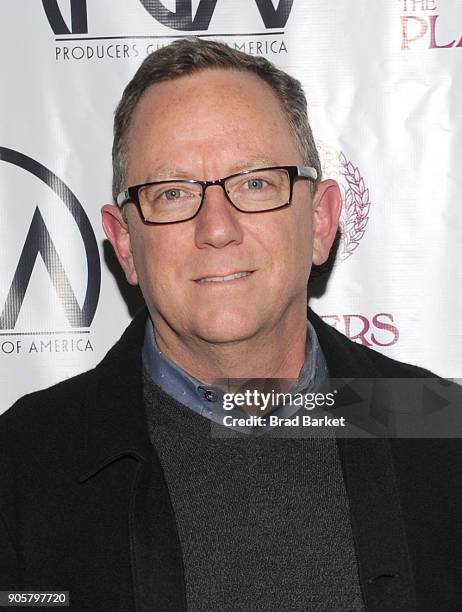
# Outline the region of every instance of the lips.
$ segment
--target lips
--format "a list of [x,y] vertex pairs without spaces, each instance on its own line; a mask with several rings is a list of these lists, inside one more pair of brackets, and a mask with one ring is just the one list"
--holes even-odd
[[201,284],[211,282],[216,283],[236,280],[242,278],[249,276],[254,273],[252,271],[240,271],[228,274],[223,276],[219,275],[215,275],[205,276],[195,280],[199,283]]

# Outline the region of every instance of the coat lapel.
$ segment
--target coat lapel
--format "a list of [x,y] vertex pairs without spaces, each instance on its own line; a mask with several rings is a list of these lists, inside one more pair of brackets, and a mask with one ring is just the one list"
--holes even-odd
[[[137,612],[160,610],[179,612],[186,610],[186,596],[181,548],[169,494],[160,461],[149,440],[143,403],[141,350],[147,313],[143,311],[139,313],[119,341],[95,370],[93,380],[87,392],[87,412],[85,441],[81,460],[78,481],[83,483],[104,468],[109,469],[111,463],[124,457],[131,458],[128,463],[134,474],[129,501],[129,520],[130,554],[134,590],[135,608]],[[133,471],[133,458],[138,463]]]
[[[338,438],[337,442],[349,501],[352,529],[362,590],[367,610],[416,611],[415,587],[396,481],[388,440],[375,438]],[[378,370],[371,354],[352,343],[326,324],[310,310],[309,318],[314,326],[327,361],[330,377],[336,379],[350,378],[379,379],[387,376],[387,372]],[[340,392],[337,401],[339,405],[351,405],[351,396],[347,387]],[[383,399],[372,395],[371,402],[372,406]]]
[[184,570],[181,549],[172,507],[162,468],[158,458],[153,449],[152,461],[140,463],[136,477],[130,511],[130,543],[135,590],[136,612],[151,612],[158,609],[167,612],[179,612],[186,611],[186,594],[184,580]]
[[339,450],[349,502],[353,535],[358,562],[361,586],[367,610],[416,611],[415,590],[407,543],[388,442],[386,439],[338,439]]

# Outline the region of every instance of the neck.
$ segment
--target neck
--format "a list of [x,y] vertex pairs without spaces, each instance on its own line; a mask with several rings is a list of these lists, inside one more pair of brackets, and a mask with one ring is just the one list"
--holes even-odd
[[306,338],[307,328],[306,306],[300,310],[297,317],[290,317],[290,321],[280,321],[273,328],[257,334],[253,337],[227,343],[213,344],[199,338],[181,337],[156,317],[152,317],[156,342],[160,351],[189,374],[204,384],[212,384],[215,380],[232,378],[241,379],[264,378],[297,379],[306,357]]

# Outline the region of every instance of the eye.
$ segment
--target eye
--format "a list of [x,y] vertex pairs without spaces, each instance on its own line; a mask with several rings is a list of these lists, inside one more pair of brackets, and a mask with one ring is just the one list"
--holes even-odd
[[177,188],[173,188],[167,190],[163,192],[163,194],[167,200],[174,200],[178,199],[183,195],[183,191]]
[[259,190],[263,188],[264,187],[264,183],[263,179],[257,178],[250,178],[246,183],[248,189],[253,190]]

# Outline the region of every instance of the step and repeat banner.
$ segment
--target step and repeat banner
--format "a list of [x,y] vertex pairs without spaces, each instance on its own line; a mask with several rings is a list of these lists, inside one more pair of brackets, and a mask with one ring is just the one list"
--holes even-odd
[[344,201],[341,223],[343,235],[335,268],[327,283],[318,281],[312,289],[311,306],[331,325],[352,339],[394,358],[421,365],[449,378],[462,377],[462,220],[460,196],[462,189],[462,4],[458,0],[191,0],[9,0],[0,5],[1,120],[0,133],[0,413],[21,395],[49,385],[95,366],[129,323],[137,297],[130,293],[129,306],[122,295],[123,288],[100,225],[100,206],[111,201],[111,156],[113,112],[124,87],[146,55],[177,38],[193,35],[214,39],[251,54],[264,56],[302,81],[307,95],[311,122],[321,153],[325,176],[338,180]]

